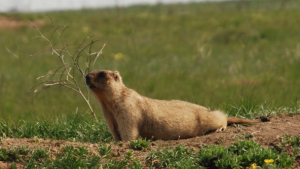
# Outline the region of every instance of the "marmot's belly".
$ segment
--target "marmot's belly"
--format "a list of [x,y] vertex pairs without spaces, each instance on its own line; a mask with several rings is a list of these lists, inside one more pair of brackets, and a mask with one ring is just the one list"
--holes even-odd
[[162,116],[145,121],[142,125],[142,130],[140,134],[143,138],[144,137],[151,139],[161,139],[165,140],[183,138],[187,138],[194,137],[200,134],[201,132],[201,128],[199,122],[198,117],[191,117],[191,113],[190,115],[185,117],[183,116],[182,115],[180,119],[180,116],[166,117]]

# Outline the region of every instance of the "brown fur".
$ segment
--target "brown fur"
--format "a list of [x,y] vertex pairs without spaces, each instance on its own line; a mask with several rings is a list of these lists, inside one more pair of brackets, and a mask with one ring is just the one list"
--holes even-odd
[[256,123],[245,119],[242,119],[234,117],[228,117],[227,120],[227,124],[238,123],[242,124],[240,123],[248,124],[252,124]]
[[211,111],[204,107],[184,101],[175,100],[169,101],[153,99],[140,95],[135,91],[126,87],[123,83],[118,71],[100,70],[101,71],[93,71],[86,76],[86,82],[100,103],[103,115],[106,121],[112,135],[115,141],[128,141],[137,139],[140,136],[145,138],[166,140],[170,139],[187,138],[198,136],[210,131],[220,131],[225,130],[227,126],[227,122],[240,123],[252,123],[251,121],[235,118],[228,118],[222,111]]

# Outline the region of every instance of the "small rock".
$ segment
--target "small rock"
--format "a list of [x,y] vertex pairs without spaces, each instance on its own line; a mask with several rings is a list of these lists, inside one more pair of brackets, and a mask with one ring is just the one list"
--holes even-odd
[[158,160],[153,160],[152,162],[153,166],[156,166],[154,167],[159,168],[160,167],[159,162]]
[[260,118],[262,123],[263,122],[269,122],[270,121],[270,117],[262,116]]
[[120,156],[119,151],[117,150],[115,150],[111,152],[111,154],[113,157],[117,157]]

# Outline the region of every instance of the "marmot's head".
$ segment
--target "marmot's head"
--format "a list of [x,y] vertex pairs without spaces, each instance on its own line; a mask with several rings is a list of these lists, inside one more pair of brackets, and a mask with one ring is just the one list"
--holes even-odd
[[86,78],[86,83],[93,92],[109,91],[118,89],[119,87],[124,85],[123,84],[122,79],[118,71],[100,70],[96,70],[98,71],[94,71],[87,74],[85,78]]

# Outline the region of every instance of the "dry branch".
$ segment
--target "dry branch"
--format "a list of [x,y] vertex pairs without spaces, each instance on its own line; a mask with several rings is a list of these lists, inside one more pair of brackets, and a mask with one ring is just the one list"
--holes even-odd
[[[90,44],[85,42],[91,37],[85,37],[79,45],[78,45],[73,54],[69,49],[70,45],[66,44],[62,36],[68,27],[63,27],[63,31],[59,32],[59,26],[55,28],[50,37],[54,36],[58,36],[62,45],[60,49],[57,47],[53,47],[56,45],[49,39],[34,25],[33,26],[37,31],[39,35],[37,37],[41,38],[46,41],[49,46],[50,46],[50,50],[51,54],[57,56],[60,62],[60,66],[56,66],[56,70],[52,73],[48,73],[37,78],[41,83],[34,87],[34,92],[37,93],[50,87],[57,86],[61,86],[70,89],[75,92],[79,94],[84,100],[88,106],[92,114],[96,121],[98,121],[95,114],[93,109],[89,101],[89,91],[87,85],[80,85],[85,77],[85,74],[89,72],[91,67],[94,65],[98,58],[102,54],[105,44],[103,46],[98,52],[92,52],[92,45],[98,41],[91,40]],[[52,78],[54,79],[55,77],[59,77],[59,80],[53,80],[46,79],[45,81],[42,79],[48,78]],[[80,65],[80,60],[84,60],[84,69]],[[87,96],[81,91],[86,90],[88,94]]]

